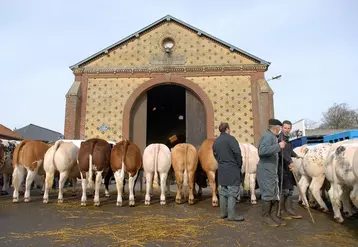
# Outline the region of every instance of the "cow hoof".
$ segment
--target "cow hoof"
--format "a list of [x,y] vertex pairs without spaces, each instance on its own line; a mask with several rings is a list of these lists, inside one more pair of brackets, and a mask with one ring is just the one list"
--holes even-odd
[[122,202],[117,201],[116,206],[121,207],[122,206]]
[[177,204],[181,204],[182,203],[181,199],[176,199],[176,202]]
[[109,193],[107,194],[106,192],[105,197],[110,198],[110,194]]
[[165,200],[161,200],[160,203],[160,205],[166,205],[166,201]]
[[1,191],[1,195],[8,195],[8,192],[6,191]]
[[13,203],[17,203],[19,199],[17,198],[13,198]]
[[251,200],[251,204],[254,205],[258,204],[257,203],[257,201],[255,200]]
[[49,200],[47,199],[43,199],[43,202],[44,204],[48,204]]
[[353,214],[348,212],[344,212],[344,216],[347,218],[351,218],[353,215]]
[[129,201],[129,205],[130,207],[134,207],[135,206],[135,202],[136,201],[133,200]]
[[94,202],[94,206],[98,206],[96,207],[100,206],[100,202],[98,201],[96,202]]
[[44,195],[44,192],[42,190],[40,194],[43,195]]
[[26,203],[30,202],[30,198],[24,198],[24,202]]
[[335,219],[337,223],[343,223],[344,221],[345,220],[341,217],[334,217],[334,219]]
[[63,199],[58,199],[58,203],[62,204],[63,203]]
[[326,208],[321,208],[321,211],[324,213],[326,213],[330,211]]
[[86,202],[84,201],[82,201],[81,204],[81,206],[86,206]]
[[194,200],[193,199],[189,199],[188,202],[189,205],[193,205],[194,204]]
[[76,196],[78,194],[76,192],[72,192],[72,196]]
[[149,200],[145,200],[145,205],[150,205],[150,201]]
[[218,207],[219,206],[218,201],[213,201],[212,204],[213,207]]

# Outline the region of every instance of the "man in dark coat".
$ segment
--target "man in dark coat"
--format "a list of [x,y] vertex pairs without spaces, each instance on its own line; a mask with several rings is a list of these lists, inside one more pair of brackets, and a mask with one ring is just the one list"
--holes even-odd
[[276,119],[269,119],[269,128],[259,141],[258,150],[258,154],[260,159],[257,168],[257,179],[260,191],[261,197],[263,201],[262,214],[262,218],[263,222],[271,226],[284,226],[287,224],[277,216],[278,212],[279,202],[279,185],[277,169],[278,169],[278,154],[281,150],[286,145],[285,141],[277,142],[277,136],[281,130],[282,123]]
[[303,217],[297,214],[292,207],[292,197],[295,184],[296,185],[294,177],[291,169],[293,169],[293,162],[291,157],[298,157],[296,153],[293,151],[291,143],[289,141],[289,135],[292,129],[292,124],[289,120],[284,120],[282,128],[282,132],[279,134],[278,141],[285,141],[286,145],[279,154],[278,171],[280,189],[282,185],[282,190],[280,194],[280,198],[281,208],[280,216],[285,219],[293,219],[291,218],[298,219]]
[[245,217],[236,215],[236,198],[239,192],[241,181],[241,175],[242,159],[241,150],[238,142],[234,137],[230,135],[230,129],[228,123],[221,123],[219,127],[220,135],[215,141],[213,145],[213,152],[214,156],[218,163],[218,184],[219,186],[218,191],[219,191],[221,218],[225,218],[227,217],[229,221],[243,221]]

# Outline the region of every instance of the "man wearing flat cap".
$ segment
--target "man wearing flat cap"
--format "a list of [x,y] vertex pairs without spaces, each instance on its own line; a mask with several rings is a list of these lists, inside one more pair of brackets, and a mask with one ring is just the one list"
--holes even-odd
[[261,197],[263,201],[262,214],[262,218],[263,222],[271,226],[277,227],[278,226],[285,226],[286,224],[283,220],[278,217],[279,197],[278,168],[278,154],[286,145],[285,141],[278,142],[277,136],[278,136],[281,130],[282,124],[279,120],[275,119],[269,119],[269,127],[265,134],[261,138],[259,142],[258,149],[258,153],[260,160],[257,167],[257,179],[260,191]]

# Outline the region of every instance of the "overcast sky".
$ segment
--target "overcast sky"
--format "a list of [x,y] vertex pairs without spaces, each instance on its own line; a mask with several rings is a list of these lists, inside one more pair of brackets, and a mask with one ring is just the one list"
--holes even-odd
[[65,95],[72,84],[74,79],[70,66],[168,14],[173,16],[271,63],[266,75],[266,80],[281,73],[282,79],[269,82],[274,91],[275,117],[294,121],[304,118],[320,120],[322,112],[334,103],[346,102],[353,108],[358,108],[358,87],[357,82],[358,62],[358,0],[311,0],[289,1],[285,0],[229,1],[160,1],[118,1],[62,0],[18,1],[0,1],[0,66],[1,106],[0,123],[11,128],[19,128],[32,123],[64,133]]

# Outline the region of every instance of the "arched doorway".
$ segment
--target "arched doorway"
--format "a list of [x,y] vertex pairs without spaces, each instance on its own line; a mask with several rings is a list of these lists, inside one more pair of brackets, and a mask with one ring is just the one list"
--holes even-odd
[[[143,84],[135,90],[127,101],[124,109],[123,128],[123,138],[128,138],[138,144],[143,152],[144,148],[151,142],[155,142],[168,137],[172,134],[182,133],[186,142],[194,145],[199,146],[205,138],[213,138],[214,134],[214,128],[213,108],[209,99],[202,89],[196,84],[182,77],[170,76],[168,77],[162,76],[153,79]],[[157,130],[151,129],[155,122],[153,118],[162,116],[164,120],[168,126],[163,132],[158,139],[153,138]],[[163,104],[170,116],[167,115],[163,117],[164,111],[158,111],[158,106],[153,112],[154,104],[158,105]],[[161,94],[167,96],[162,100],[153,100]],[[181,101],[174,105],[169,102],[174,100]],[[174,121],[174,125],[170,118]],[[148,130],[152,132],[148,134]],[[161,126],[165,125],[164,122]]]

